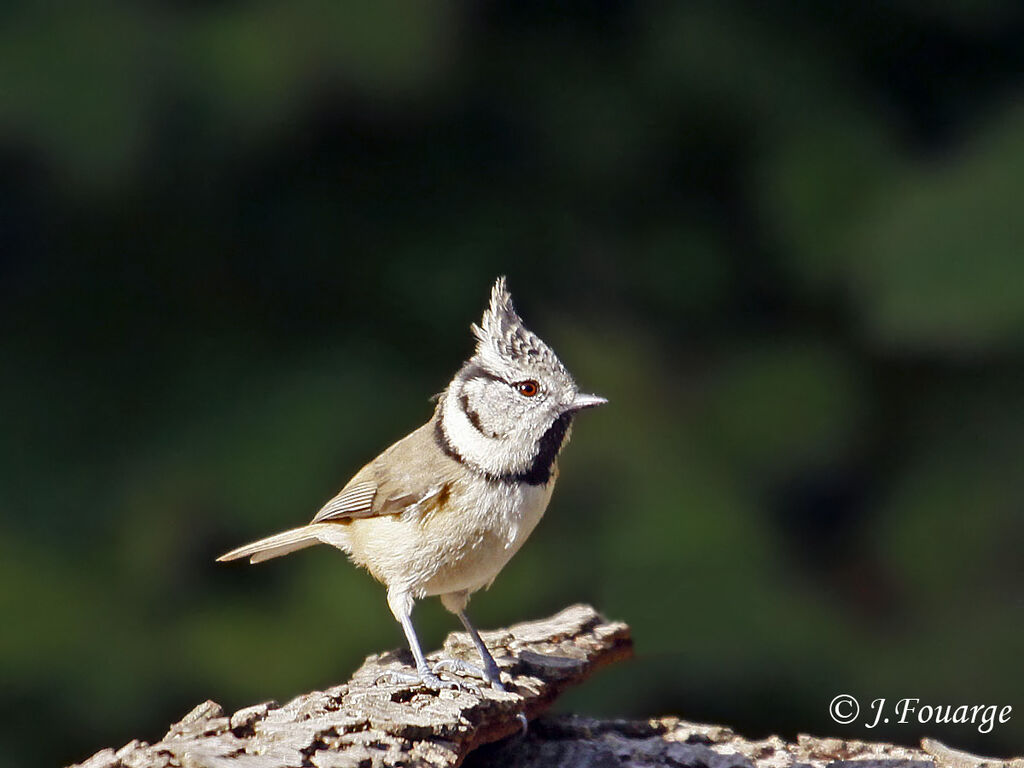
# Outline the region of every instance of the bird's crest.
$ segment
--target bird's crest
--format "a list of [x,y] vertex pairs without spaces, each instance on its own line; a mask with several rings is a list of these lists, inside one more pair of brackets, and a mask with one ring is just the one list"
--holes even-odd
[[526,328],[513,305],[511,296],[507,289],[505,276],[500,276],[492,288],[489,306],[484,312],[480,325],[473,324],[471,328],[478,342],[475,356],[476,360],[486,368],[497,372],[510,362],[519,364],[532,363],[543,365],[555,370],[561,370],[563,366],[553,351],[537,336]]

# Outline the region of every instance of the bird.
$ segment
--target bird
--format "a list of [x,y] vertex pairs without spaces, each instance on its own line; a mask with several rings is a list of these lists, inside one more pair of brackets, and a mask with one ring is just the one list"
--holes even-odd
[[[534,530],[549,504],[558,475],[557,457],[569,438],[575,414],[607,403],[604,397],[581,393],[571,375],[550,347],[522,323],[502,275],[495,282],[480,323],[471,325],[476,348],[439,395],[431,418],[364,466],[306,525],[264,538],[221,555],[218,562],[248,557],[251,563],[260,563],[322,542],[337,548],[386,587],[389,608],[403,630],[415,662],[415,673],[394,672],[400,682],[421,685],[433,691],[462,685],[440,677],[445,671],[475,676],[504,692],[499,668],[465,611],[471,594],[488,587]],[[457,659],[443,659],[431,666],[425,658],[411,618],[414,602],[437,595],[446,609],[458,617],[482,659],[482,668]]]

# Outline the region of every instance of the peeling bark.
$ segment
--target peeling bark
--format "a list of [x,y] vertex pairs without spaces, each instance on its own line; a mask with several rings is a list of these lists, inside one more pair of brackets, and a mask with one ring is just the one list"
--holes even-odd
[[[74,768],[334,768],[390,766],[507,766],[511,768],[595,768],[672,766],[676,768],[1024,768],[1024,759],[1004,760],[974,756],[925,738],[920,749],[890,744],[803,736],[790,743],[776,736],[750,741],[725,727],[692,723],[670,717],[639,721],[589,719],[573,716],[541,716],[566,687],[582,682],[594,669],[632,655],[632,643],[627,625],[608,621],[590,607],[576,604],[547,619],[482,634],[502,670],[507,694],[473,680],[481,690],[444,690],[436,694],[417,687],[378,680],[389,671],[410,669],[411,657],[406,651],[370,656],[347,684],[304,694],[283,705],[268,702],[244,708],[229,716],[212,700],[198,705],[154,744],[135,740],[118,750],[105,749]],[[431,662],[443,655],[477,663],[476,652],[465,632],[448,636],[443,653],[430,654]],[[519,735],[522,715],[533,721],[526,737]]]
[[[629,656],[633,648],[627,625],[607,621],[591,607],[576,604],[545,620],[529,622],[482,634],[502,672],[508,693],[497,691],[478,680],[461,678],[479,690],[442,690],[439,694],[406,684],[392,684],[378,679],[390,671],[411,669],[411,656],[405,651],[370,656],[347,683],[298,696],[282,706],[272,701],[245,708],[229,716],[212,700],[197,706],[153,745],[136,739],[118,750],[105,749],[80,764],[80,768],[256,768],[420,765],[441,767],[456,766],[476,747],[520,732],[523,714],[529,720],[543,713],[566,687],[581,682],[598,667]],[[479,664],[478,656],[467,633],[453,633],[446,639],[444,652],[429,655],[431,663],[443,656]]]
[[796,742],[787,742],[777,736],[749,741],[726,727],[693,723],[670,717],[639,721],[614,720],[602,721],[571,716],[540,719],[532,724],[528,736],[515,743],[505,742],[481,748],[465,761],[466,768],[480,768],[491,765],[506,768],[575,768],[592,767],[651,768],[665,766],[676,768],[872,768],[1024,768],[1024,759],[1005,760],[981,757],[949,748],[933,739],[924,739],[920,749],[885,743],[877,743],[800,735]]

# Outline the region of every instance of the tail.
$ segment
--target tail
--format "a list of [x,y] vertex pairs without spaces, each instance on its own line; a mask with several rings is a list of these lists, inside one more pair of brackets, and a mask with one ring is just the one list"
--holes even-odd
[[336,525],[314,524],[286,531],[251,543],[224,554],[217,558],[218,562],[228,561],[248,557],[253,564],[274,558],[323,542],[338,545],[337,538],[340,531],[326,529],[338,529]]

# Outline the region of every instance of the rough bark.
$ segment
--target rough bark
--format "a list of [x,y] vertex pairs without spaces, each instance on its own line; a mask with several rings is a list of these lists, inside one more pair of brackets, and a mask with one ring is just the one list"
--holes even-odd
[[749,740],[722,726],[693,723],[670,717],[639,721],[612,720],[601,721],[571,716],[541,718],[532,724],[526,738],[481,747],[466,760],[464,767],[501,766],[505,768],[650,768],[668,766],[675,768],[863,768],[1024,768],[1024,758],[1005,760],[981,757],[950,748],[932,739],[924,739],[920,749],[891,744],[800,735],[796,742],[787,742],[776,736],[761,740]]
[[[438,695],[419,688],[377,681],[390,670],[409,669],[409,653],[394,652],[369,657],[348,683],[297,697],[281,707],[272,701],[248,707],[229,716],[213,701],[201,703],[154,745],[135,740],[118,750],[104,749],[76,768],[247,768],[373,766],[507,766],[511,768],[672,766],[683,768],[1024,768],[1024,759],[1002,760],[973,756],[925,738],[920,749],[889,744],[800,736],[795,743],[776,738],[746,740],[728,728],[663,718],[640,721],[599,721],[572,716],[540,717],[565,687],[579,683],[598,667],[630,656],[632,645],[627,625],[606,621],[591,607],[577,604],[547,619],[483,634],[504,674],[508,694],[482,686],[480,692],[445,690]],[[476,662],[475,650],[465,633],[453,633],[446,641],[443,655]],[[520,714],[533,721],[525,738],[520,733]]]
[[[153,745],[136,739],[118,750],[105,749],[80,764],[80,768],[268,768],[308,766],[319,768],[409,765],[456,766],[476,747],[520,732],[522,715],[531,720],[547,709],[565,687],[580,682],[599,667],[631,655],[632,645],[627,625],[607,621],[591,607],[576,604],[547,619],[481,634],[503,672],[508,693],[497,691],[477,680],[464,679],[479,690],[443,690],[437,694],[415,686],[379,680],[390,671],[410,670],[412,660],[409,652],[392,652],[369,657],[348,683],[301,695],[282,706],[268,702],[245,708],[229,716],[212,700],[197,706]],[[455,632],[447,637],[443,652],[432,654],[427,659],[456,658],[479,665],[479,658],[467,634]]]

